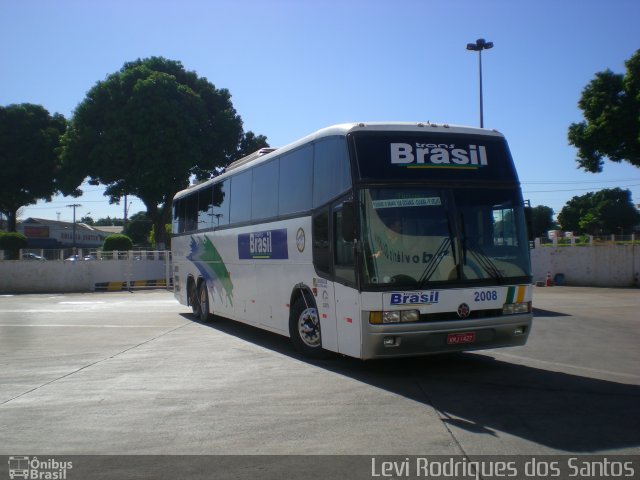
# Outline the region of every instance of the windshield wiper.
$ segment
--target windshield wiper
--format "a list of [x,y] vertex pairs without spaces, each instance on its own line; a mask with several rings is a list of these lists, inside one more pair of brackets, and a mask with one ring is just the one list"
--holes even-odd
[[418,281],[418,288],[423,288],[423,286],[431,277],[438,267],[442,260],[446,255],[447,251],[451,244],[451,240],[450,237],[445,237],[442,241],[436,252],[433,256],[429,261],[423,273]]
[[498,268],[488,255],[484,253],[480,246],[476,246],[469,250],[475,262],[479,264],[490,276],[496,279],[501,282],[504,278],[504,277]]

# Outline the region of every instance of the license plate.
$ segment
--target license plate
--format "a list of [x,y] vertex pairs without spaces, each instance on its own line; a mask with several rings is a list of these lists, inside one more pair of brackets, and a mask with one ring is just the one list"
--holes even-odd
[[452,345],[463,344],[474,343],[476,339],[476,332],[467,332],[465,333],[452,333],[447,336],[447,344]]

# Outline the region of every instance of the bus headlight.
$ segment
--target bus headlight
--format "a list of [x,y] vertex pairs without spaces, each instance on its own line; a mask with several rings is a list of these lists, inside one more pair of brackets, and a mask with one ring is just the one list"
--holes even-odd
[[518,314],[531,313],[531,302],[519,302],[521,303],[503,304],[503,315],[509,315]]
[[386,312],[374,311],[369,313],[369,324],[374,324],[408,323],[420,321],[420,314],[418,310],[398,310],[394,311],[384,311]]

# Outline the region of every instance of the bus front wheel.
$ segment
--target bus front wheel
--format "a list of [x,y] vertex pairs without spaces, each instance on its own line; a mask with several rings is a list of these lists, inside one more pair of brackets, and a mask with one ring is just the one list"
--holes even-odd
[[191,307],[193,316],[200,319],[201,314],[201,310],[198,292],[198,289],[193,281],[192,283],[191,281],[188,292],[189,299],[189,303]]
[[289,325],[290,336],[295,349],[306,356],[316,358],[323,358],[325,353],[322,348],[320,321],[316,307],[306,305],[304,298],[301,297],[296,300],[291,309]]

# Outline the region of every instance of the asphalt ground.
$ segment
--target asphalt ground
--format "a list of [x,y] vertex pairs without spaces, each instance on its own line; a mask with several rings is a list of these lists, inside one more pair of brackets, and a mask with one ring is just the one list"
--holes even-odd
[[197,454],[272,455],[449,455],[640,454],[640,290],[561,287],[534,289],[535,320],[528,344],[522,347],[452,355],[366,362],[337,356],[324,361],[308,360],[294,352],[288,339],[222,318],[207,324],[198,323],[165,291],[52,295],[0,296],[0,455],[43,453],[50,455],[185,455]]

